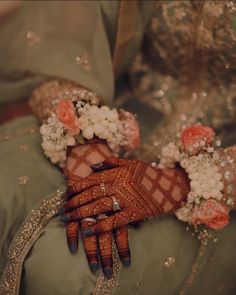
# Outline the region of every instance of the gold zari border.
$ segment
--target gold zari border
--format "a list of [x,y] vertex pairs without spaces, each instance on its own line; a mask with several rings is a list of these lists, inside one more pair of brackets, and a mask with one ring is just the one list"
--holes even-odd
[[122,267],[121,261],[120,261],[118,253],[114,239],[113,240],[112,248],[113,250],[113,276],[112,278],[108,280],[103,274],[103,272],[101,269],[100,271],[96,285],[93,295],[111,295],[112,293],[112,289],[118,285],[118,281],[120,272]]
[[33,245],[40,235],[41,231],[42,231],[49,221],[58,211],[62,205],[63,201],[63,197],[64,191],[62,190],[57,190],[54,196],[47,200],[43,200],[37,208],[32,210],[30,214],[17,233],[9,248],[7,262],[0,284],[0,295],[18,295],[19,293],[20,282],[23,263],[26,256]]
[[[41,202],[37,208],[33,209],[17,233],[11,244],[8,252],[7,263],[4,270],[0,284],[0,295],[18,295],[19,293],[22,269],[25,258],[33,245],[39,237],[42,231],[53,216],[55,216],[63,204],[64,189],[58,189],[52,197]],[[101,295],[105,294],[108,295],[112,293],[112,289],[117,285],[118,275],[121,269],[121,265],[117,251],[113,241],[113,250],[114,274],[112,280],[107,280],[104,276],[102,270],[99,275],[94,292],[94,295]]]

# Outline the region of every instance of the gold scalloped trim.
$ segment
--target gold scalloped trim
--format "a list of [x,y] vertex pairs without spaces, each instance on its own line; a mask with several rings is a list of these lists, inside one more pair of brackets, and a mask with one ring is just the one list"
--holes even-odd
[[112,294],[112,292],[113,288],[117,286],[118,284],[119,275],[122,267],[122,265],[120,261],[117,249],[115,243],[114,238],[113,240],[113,245],[112,243],[113,253],[113,277],[109,280],[103,275],[103,271],[101,269],[100,271],[93,295],[108,295]]
[[57,190],[54,196],[47,200],[43,200],[37,208],[32,210],[28,217],[19,230],[16,235],[9,248],[7,261],[0,284],[0,295],[18,295],[19,293],[20,282],[23,263],[26,256],[33,245],[40,235],[41,231],[42,231],[49,221],[58,211],[62,205],[63,199],[64,190]]
[[[46,226],[50,219],[57,214],[63,203],[63,199],[64,189],[58,189],[54,195],[50,198],[42,201],[37,208],[33,209],[17,233],[9,248],[7,261],[0,284],[0,295],[18,295],[19,293],[20,284],[22,269],[25,258],[33,245],[40,235],[42,231]],[[121,269],[121,265],[114,241],[113,242],[113,253],[114,271],[114,275],[111,280],[107,280],[104,276],[102,270],[99,274],[93,295],[108,295],[112,293],[112,289],[117,286],[118,276]]]

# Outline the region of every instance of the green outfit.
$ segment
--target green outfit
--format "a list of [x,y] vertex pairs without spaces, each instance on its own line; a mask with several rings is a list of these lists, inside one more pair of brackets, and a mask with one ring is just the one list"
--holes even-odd
[[[0,249],[1,253],[0,262],[1,290],[3,294],[18,294],[18,286],[22,295],[50,295],[55,294],[66,295],[113,294],[117,295],[146,294],[150,295],[154,294],[169,295],[182,293],[191,295],[204,294],[235,294],[236,262],[234,258],[236,243],[236,216],[232,215],[230,225],[218,234],[218,242],[210,242],[205,246],[201,246],[192,229],[186,231],[186,224],[179,221],[172,215],[146,222],[139,229],[130,229],[130,241],[132,264],[130,268],[123,268],[115,256],[115,278],[106,282],[101,272],[97,277],[91,273],[80,241],[78,253],[74,255],[69,252],[67,245],[64,225],[58,221],[56,213],[61,204],[61,194],[67,182],[60,170],[46,159],[40,146],[39,121],[33,116],[26,116],[8,122],[0,126]],[[24,3],[0,25],[0,52],[5,56],[0,61],[0,106],[19,100],[27,99],[31,92],[40,82],[54,78],[61,78],[73,81],[93,91],[103,98],[106,103],[110,104],[114,95],[114,79],[112,59],[115,48],[120,3],[115,1],[37,1]],[[140,2],[135,21],[135,29],[129,45],[130,54],[126,52],[127,66],[139,48],[141,38],[153,10],[153,1]],[[148,127],[154,116],[157,120],[158,112],[150,107],[144,108],[139,99],[130,106],[129,100],[121,102],[129,108],[140,113],[143,126],[144,138],[148,137]],[[76,56],[87,56],[90,71],[76,62]],[[29,30],[38,36],[34,41],[26,38]],[[189,283],[189,276],[194,273],[194,281]],[[196,265],[196,273],[190,270]],[[11,243],[10,254],[6,255]],[[122,65],[118,72],[123,72]]]

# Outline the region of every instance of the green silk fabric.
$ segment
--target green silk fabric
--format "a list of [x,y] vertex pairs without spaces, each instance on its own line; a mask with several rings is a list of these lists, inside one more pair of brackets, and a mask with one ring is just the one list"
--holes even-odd
[[[26,1],[0,25],[0,53],[5,57],[0,59],[0,106],[20,100],[26,100],[34,88],[43,81],[58,78],[71,80],[93,91],[102,97],[107,104],[111,104],[114,97],[115,78],[113,73],[112,58],[115,42],[119,1]],[[41,138],[38,129],[40,124],[34,116],[19,118],[0,126],[0,254],[0,276],[7,262],[7,251],[13,239],[31,210],[65,184],[65,179],[61,171],[46,159],[40,146]],[[178,294],[183,288],[198,254],[200,244],[196,236],[192,236],[193,231],[186,231],[186,224],[179,221],[172,215],[159,219],[154,219],[145,223],[138,229],[130,229],[130,244],[133,264],[127,269],[122,267],[112,294],[117,295],[145,295],[169,295]],[[98,278],[89,271],[81,241],[78,254],[73,255],[68,251],[64,225],[55,217],[47,225],[25,259],[22,275],[20,295],[89,295],[93,293]],[[230,225],[220,232],[217,243],[211,242],[206,246],[205,252],[199,261],[198,268],[193,284],[188,289],[186,294],[193,295],[205,294],[210,295],[217,294],[234,295],[236,291],[235,281],[236,273],[236,261],[234,257],[236,245],[236,216],[232,215]],[[140,12],[137,18],[137,41],[130,45],[130,50],[134,53],[138,51],[141,38],[152,10],[153,1],[139,2]],[[76,57],[87,55],[92,70],[88,71],[76,63]],[[31,46],[26,38],[28,30],[40,36],[40,41]],[[174,259],[174,264],[167,268],[168,257]],[[26,176],[27,181],[23,186],[20,180]]]
[[[40,147],[40,137],[37,120],[32,116],[14,120],[0,127],[0,134],[1,138],[0,151],[1,170],[0,175],[0,224],[1,272],[6,262],[6,253],[11,241],[24,220],[33,208],[42,200],[46,198],[58,188],[66,184],[62,173],[45,158]],[[185,280],[189,276],[193,264],[197,257],[200,244],[196,236],[192,236],[192,230],[186,232],[186,225],[172,216],[154,219],[145,223],[138,229],[130,229],[130,243],[132,258],[132,264],[130,268],[122,268],[118,278],[118,284],[113,290],[113,294],[121,295],[142,294],[154,295],[159,294],[166,295],[177,294],[183,287]],[[51,220],[43,231],[26,258],[23,269],[20,294],[25,295],[77,294],[84,295],[92,294],[96,283],[97,277],[90,272],[83,249],[81,240],[79,246],[79,252],[74,255],[68,251],[64,226],[56,217]],[[210,242],[206,247],[205,253],[200,260],[196,277],[187,294],[196,295],[202,292],[206,294],[235,294],[236,261],[234,257],[236,242],[235,228],[236,224],[236,216],[232,214],[230,225],[218,234],[218,242]],[[28,176],[28,182],[24,185],[19,185],[18,176]],[[172,256],[176,262],[168,268],[165,263]],[[32,128],[36,131],[32,134]]]

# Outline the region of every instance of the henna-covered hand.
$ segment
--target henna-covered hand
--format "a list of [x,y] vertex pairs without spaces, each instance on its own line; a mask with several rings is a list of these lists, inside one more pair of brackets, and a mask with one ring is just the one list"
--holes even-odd
[[[91,235],[93,236],[83,238],[83,244],[90,268],[92,272],[96,272],[99,267],[99,255],[100,257],[100,261],[105,275],[109,278],[112,276],[112,237],[114,234],[117,249],[121,260],[125,266],[129,266],[131,262],[128,241],[128,233],[126,227],[122,227],[115,230],[114,233],[110,232],[98,235]],[[95,144],[90,144],[76,147],[71,150],[68,156],[65,172],[68,178],[68,186],[74,185],[85,177],[93,173],[91,166],[97,163],[101,163],[102,162],[111,156],[109,149],[103,144]],[[79,221],[77,220],[66,223],[66,229],[67,239],[69,248],[72,253],[76,252],[78,248],[78,237],[79,229],[83,230],[89,226],[93,225],[93,222],[89,220],[85,220]],[[99,165],[99,170],[104,170],[112,167],[110,163]],[[100,214],[100,220],[102,219]]]
[[[189,183],[186,173],[181,169],[168,169],[164,170],[156,169],[147,164],[137,160],[122,160],[112,157],[106,161],[106,165],[109,164],[115,168],[93,174],[86,178],[73,184],[67,191],[67,197],[72,199],[63,207],[65,212],[61,218],[61,220],[66,222],[80,220],[80,219],[104,213],[113,213],[110,217],[100,221],[93,225],[83,230],[82,234],[85,237],[96,234],[104,233],[140,220],[144,220],[148,218],[157,216],[163,213],[169,213],[180,207],[182,202],[186,200],[189,190]],[[119,212],[113,212],[114,198],[118,201],[121,209]],[[101,183],[105,183],[105,192],[101,188]]]

